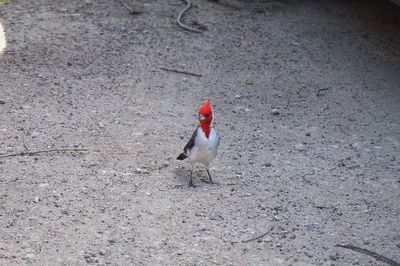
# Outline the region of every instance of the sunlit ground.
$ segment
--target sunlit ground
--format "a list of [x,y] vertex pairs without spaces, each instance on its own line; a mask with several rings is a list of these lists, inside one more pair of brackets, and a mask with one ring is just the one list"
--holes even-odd
[[5,49],[7,45],[6,38],[3,26],[1,22],[0,23],[0,55],[2,54]]

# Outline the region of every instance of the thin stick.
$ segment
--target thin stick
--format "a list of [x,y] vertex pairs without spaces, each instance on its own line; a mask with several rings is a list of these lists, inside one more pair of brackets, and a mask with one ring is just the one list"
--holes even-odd
[[202,31],[188,26],[182,23],[181,20],[181,19],[185,12],[191,8],[192,4],[190,0],[184,0],[186,3],[187,4],[185,8],[181,11],[179,13],[176,22],[177,20],[177,24],[182,28],[196,33],[202,33]]
[[363,248],[358,247],[351,245],[344,245],[338,244],[335,246],[348,249],[364,254],[368,255],[376,259],[377,260],[387,263],[388,265],[395,266],[400,266],[400,264],[397,262],[384,256],[368,250]]
[[123,0],[119,0],[120,3],[128,10],[130,14],[135,14],[133,15],[140,14],[141,12],[133,10],[131,7],[126,4]]
[[23,140],[22,138],[24,150],[25,152],[29,150],[28,149],[26,142],[26,131],[27,130],[23,129]]
[[183,71],[175,69],[170,69],[162,67],[159,68],[166,71],[168,71],[181,74],[189,75],[198,77],[202,77],[202,75],[200,74],[193,73],[185,71]]
[[328,88],[323,88],[318,90],[316,96],[317,94],[317,97],[321,96],[321,92],[329,90]]
[[12,157],[19,156],[27,156],[31,155],[47,153],[58,152],[79,152],[88,151],[88,149],[81,148],[71,149],[65,148],[63,149],[52,149],[44,150],[28,151],[24,151],[16,153],[6,154],[4,154],[0,155],[0,158]]
[[303,181],[306,182],[306,183],[311,185],[315,185],[316,183],[311,181],[311,180],[306,179],[306,176],[311,176],[315,174],[315,170],[313,168],[312,171],[309,173],[303,174],[302,177]]
[[243,240],[242,243],[246,243],[256,240],[260,239],[264,237],[272,231],[274,227],[271,227],[267,232],[261,235],[254,238],[249,239],[247,240]]

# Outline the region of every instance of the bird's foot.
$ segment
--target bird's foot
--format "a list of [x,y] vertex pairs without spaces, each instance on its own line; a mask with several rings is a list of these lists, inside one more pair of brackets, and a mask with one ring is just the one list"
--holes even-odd
[[208,169],[206,169],[209,179],[209,182],[210,184],[214,184],[214,182]]
[[212,180],[206,179],[201,179],[201,181],[207,184],[216,185],[222,185],[220,183]]

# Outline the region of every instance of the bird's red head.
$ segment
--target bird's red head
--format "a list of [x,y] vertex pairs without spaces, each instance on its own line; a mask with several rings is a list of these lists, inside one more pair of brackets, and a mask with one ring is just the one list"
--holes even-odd
[[212,113],[211,102],[210,104],[211,100],[208,100],[208,101],[204,103],[202,107],[200,108],[198,112],[199,114],[199,120],[200,126],[208,139],[210,131],[210,126],[212,122],[213,118]]

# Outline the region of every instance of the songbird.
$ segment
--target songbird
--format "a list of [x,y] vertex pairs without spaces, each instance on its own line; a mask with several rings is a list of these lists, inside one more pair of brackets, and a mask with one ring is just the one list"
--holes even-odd
[[209,166],[210,162],[214,159],[217,153],[218,147],[220,142],[220,138],[217,133],[216,129],[214,129],[212,125],[213,119],[211,104],[211,100],[208,100],[198,111],[199,117],[198,115],[199,124],[193,134],[191,138],[184,148],[184,152],[180,154],[177,158],[177,160],[183,160],[188,158],[191,165],[190,177],[189,182],[189,186],[193,186],[192,174],[193,170],[194,163],[201,163],[205,166],[209,179],[209,183],[214,183],[209,170]]

